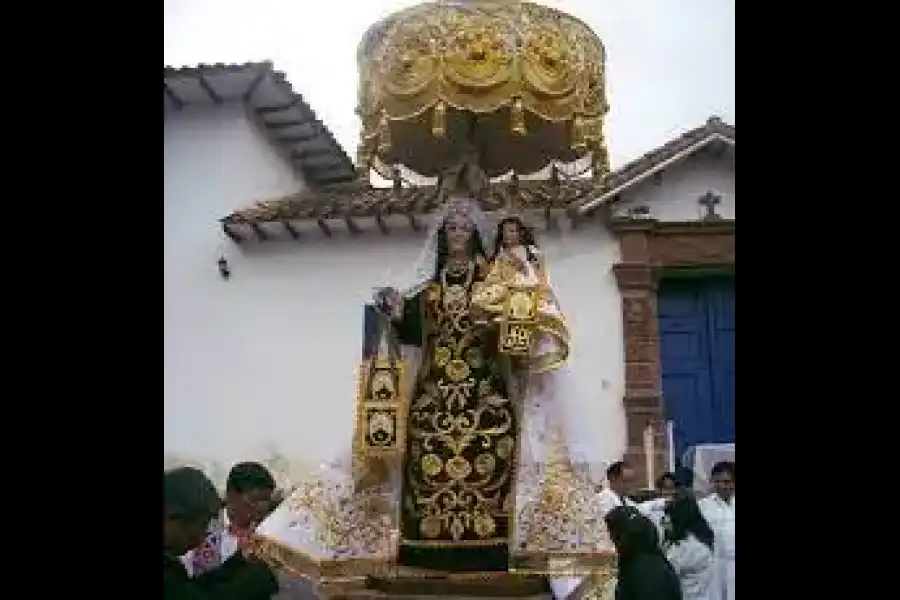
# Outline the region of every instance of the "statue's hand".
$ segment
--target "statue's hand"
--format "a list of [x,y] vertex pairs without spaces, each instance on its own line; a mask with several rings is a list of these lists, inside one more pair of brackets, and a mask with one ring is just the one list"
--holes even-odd
[[527,274],[527,267],[524,261],[518,256],[512,252],[504,252],[503,256],[503,260],[515,268],[517,272],[523,274]]
[[490,318],[487,312],[476,306],[472,305],[470,307],[470,317],[473,324],[478,327],[486,327],[490,325]]
[[396,288],[390,287],[386,287],[379,290],[376,294],[376,301],[378,309],[391,318],[397,320],[402,316],[403,302],[402,296]]

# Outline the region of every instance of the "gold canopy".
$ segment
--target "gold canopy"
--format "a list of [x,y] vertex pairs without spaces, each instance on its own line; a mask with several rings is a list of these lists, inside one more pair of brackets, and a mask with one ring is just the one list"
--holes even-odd
[[420,174],[434,177],[474,144],[479,153],[479,164],[490,177],[513,171],[531,174],[554,160],[569,162],[591,153],[596,176],[608,173],[608,162],[601,122],[607,111],[604,66],[605,54],[601,40],[581,21],[553,8],[510,0],[473,0],[424,3],[396,13],[370,28],[359,45],[358,58],[360,77],[358,112],[363,126],[358,160],[363,168],[373,167],[385,174],[391,165],[400,164]]

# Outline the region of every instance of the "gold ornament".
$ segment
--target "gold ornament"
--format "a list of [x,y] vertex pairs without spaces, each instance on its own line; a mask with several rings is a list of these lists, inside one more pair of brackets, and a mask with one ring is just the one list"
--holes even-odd
[[473,529],[478,536],[484,538],[491,536],[495,532],[496,526],[495,521],[488,513],[479,513],[474,518]]
[[421,465],[424,474],[429,477],[434,477],[441,473],[443,468],[443,464],[440,458],[433,454],[428,454],[422,458]]
[[448,475],[453,479],[459,481],[463,480],[471,473],[472,468],[469,462],[461,456],[457,455],[446,462],[445,469]]
[[436,104],[433,111],[433,115],[432,134],[436,137],[443,137],[446,132],[446,107],[445,103],[441,101]]
[[451,356],[451,350],[444,346],[437,346],[434,351],[434,361],[436,366],[440,368],[445,367],[449,363]]
[[468,365],[465,361],[458,359],[452,359],[447,365],[445,369],[448,378],[453,382],[458,382],[462,381],[468,377],[471,371]]
[[[408,126],[424,120],[425,129],[438,139],[457,129],[447,127],[448,109],[481,115],[510,110],[510,130],[518,135],[532,135],[530,124],[527,132],[525,112],[546,123],[571,123],[580,117],[586,132],[592,122],[599,125],[607,111],[605,80],[605,48],[596,34],[583,22],[561,11],[534,3],[477,1],[424,3],[397,12],[369,28],[358,48],[359,82],[359,110],[363,140],[377,140],[372,149],[392,163],[392,146],[404,147],[415,138],[396,139],[407,135]],[[578,139],[559,151],[581,153],[585,148]],[[393,122],[403,126],[391,132]]]

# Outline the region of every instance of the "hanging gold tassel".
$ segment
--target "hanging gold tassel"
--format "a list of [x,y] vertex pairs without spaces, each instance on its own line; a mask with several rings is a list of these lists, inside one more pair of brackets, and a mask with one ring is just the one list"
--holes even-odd
[[444,137],[446,133],[446,104],[442,101],[440,101],[433,107],[432,132],[433,136],[440,138]]
[[378,151],[382,154],[389,152],[391,148],[391,138],[389,120],[386,112],[383,108],[381,114],[379,121],[378,128]]
[[605,146],[605,142],[601,135],[601,139],[594,143],[592,150],[592,168],[594,181],[598,183],[605,183],[610,173],[610,169],[608,153]]
[[357,154],[356,169],[358,177],[363,178],[368,178],[371,158],[368,146],[364,143],[360,143],[357,148]]
[[572,124],[571,135],[571,142],[570,144],[572,149],[578,151],[582,151],[586,149],[585,130],[585,125],[583,117],[580,115],[576,115]]
[[524,110],[521,98],[515,98],[511,110],[511,130],[518,135],[525,135],[526,133]]

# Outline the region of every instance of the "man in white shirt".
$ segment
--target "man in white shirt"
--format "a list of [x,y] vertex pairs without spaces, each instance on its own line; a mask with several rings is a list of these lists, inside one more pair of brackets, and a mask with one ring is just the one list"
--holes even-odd
[[610,512],[612,509],[622,505],[636,507],[635,503],[630,499],[627,495],[631,488],[634,477],[634,471],[623,461],[616,461],[609,466],[606,471],[607,484],[599,493],[598,497],[602,508],[603,516]]
[[700,510],[715,534],[714,550],[716,559],[716,590],[711,600],[735,600],[735,463],[731,461],[722,461],[715,464],[711,471],[711,481],[715,492],[699,501]]

